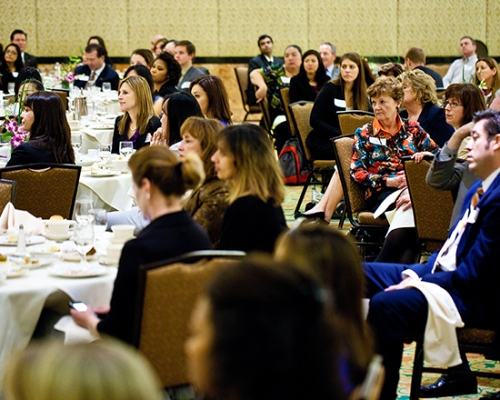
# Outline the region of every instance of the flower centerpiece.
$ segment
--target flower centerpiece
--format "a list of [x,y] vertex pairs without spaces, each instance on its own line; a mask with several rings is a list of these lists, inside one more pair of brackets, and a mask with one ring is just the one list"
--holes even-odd
[[60,66],[60,70],[58,74],[58,79],[61,87],[65,89],[69,89],[71,84],[76,78],[74,71],[75,67],[83,60],[77,56],[69,56],[69,63]]
[[14,103],[10,108],[10,112],[6,109],[5,116],[5,120],[3,123],[3,132],[1,137],[4,142],[10,142],[11,150],[12,151],[24,142],[28,140],[29,136],[29,133],[21,128],[22,122],[21,113],[24,107],[24,101],[28,94],[28,91],[26,83],[30,84],[31,78],[22,83],[21,90],[18,96],[19,103]]

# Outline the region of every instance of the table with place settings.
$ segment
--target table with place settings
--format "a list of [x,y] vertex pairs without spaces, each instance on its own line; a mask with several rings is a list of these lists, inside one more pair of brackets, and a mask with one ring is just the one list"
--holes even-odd
[[[59,247],[61,243],[51,242],[26,247],[28,252],[32,252],[31,257],[35,264],[20,268],[12,261],[0,262],[0,272],[9,272],[7,279],[0,283],[0,375],[5,364],[5,360],[14,349],[26,347],[32,336],[43,308],[47,307],[61,309],[69,313],[68,300],[82,301],[92,306],[104,306],[109,305],[117,270],[116,266],[108,266],[100,264],[98,260],[105,263],[102,256],[84,264],[74,261],[79,257],[69,258],[73,261],[64,261],[60,252],[51,254],[47,245]],[[0,240],[0,254],[5,255],[13,254],[17,247],[5,246]],[[42,254],[38,254],[35,250],[39,248],[43,249]]]

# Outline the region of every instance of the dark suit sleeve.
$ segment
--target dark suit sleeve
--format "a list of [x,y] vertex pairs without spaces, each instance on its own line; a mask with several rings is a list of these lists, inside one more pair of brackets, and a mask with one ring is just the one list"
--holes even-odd
[[292,77],[290,81],[290,90],[289,88],[290,103],[294,103],[303,99],[301,87],[300,82],[299,82],[297,77]]
[[340,92],[336,86],[332,84],[325,84],[323,88],[318,95],[312,110],[310,120],[310,125],[318,135],[327,140],[331,138],[340,136],[341,132],[338,118],[337,111],[343,109],[334,106],[334,98],[344,99],[336,92]]

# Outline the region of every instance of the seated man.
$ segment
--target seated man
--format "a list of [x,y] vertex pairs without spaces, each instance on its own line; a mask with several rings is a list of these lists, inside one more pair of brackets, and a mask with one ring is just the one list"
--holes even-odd
[[437,88],[443,88],[443,81],[441,76],[435,71],[425,66],[426,61],[426,57],[425,53],[423,49],[419,47],[413,47],[408,50],[405,56],[405,65],[408,70],[419,69],[434,79]]
[[[425,296],[418,289],[405,287],[412,280],[433,283],[444,289],[451,297],[466,327],[476,327],[498,330],[500,311],[497,305],[500,289],[498,285],[500,270],[497,264],[500,257],[500,233],[498,229],[500,222],[500,150],[500,114],[496,111],[486,110],[476,115],[468,148],[469,168],[480,180],[474,184],[465,199],[461,218],[449,236],[448,240],[439,253],[434,253],[425,264],[404,265],[400,264],[365,263],[368,295],[371,299],[368,320],[376,337],[378,352],[383,356],[386,373],[386,378],[380,399],[395,399],[404,340],[408,337],[415,338],[423,337],[428,315],[428,304]],[[430,391],[421,392],[420,397],[435,397],[474,393],[477,389],[475,378],[469,378],[458,380],[452,376],[453,369],[469,370],[466,358],[462,354],[462,364],[449,370],[449,374],[441,379]]]
[[188,91],[191,81],[198,77],[206,75],[203,71],[193,66],[193,62],[195,55],[195,48],[194,44],[186,40],[182,40],[176,43],[175,50],[175,58],[179,63],[182,69],[181,77],[177,87],[179,90]]
[[103,82],[111,82],[111,90],[118,90],[119,79],[118,74],[105,63],[105,51],[102,46],[95,44],[91,44],[86,47],[84,56],[86,64],[80,66],[75,69],[75,74],[76,78],[73,85],[80,88],[88,88],[93,86],[102,87]]

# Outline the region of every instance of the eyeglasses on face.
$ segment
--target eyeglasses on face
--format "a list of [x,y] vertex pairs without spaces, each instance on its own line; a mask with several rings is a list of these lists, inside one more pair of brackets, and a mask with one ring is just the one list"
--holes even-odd
[[447,108],[445,107],[450,106],[450,108],[454,109],[460,106],[462,106],[463,105],[454,101],[444,101],[443,104],[443,108]]

